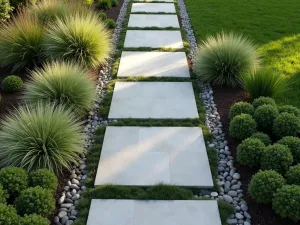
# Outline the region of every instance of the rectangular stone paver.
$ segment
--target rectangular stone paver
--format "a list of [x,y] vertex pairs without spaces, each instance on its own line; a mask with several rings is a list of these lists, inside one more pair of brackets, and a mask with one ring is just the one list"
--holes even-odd
[[97,186],[109,183],[120,185],[133,186],[149,186],[161,183],[171,184],[188,187],[202,187],[209,188],[213,187],[213,183],[207,153],[201,128],[195,127],[112,127],[108,126],[106,130],[95,182],[95,186]]
[[136,48],[140,47],[161,48],[161,47],[168,48],[183,48],[182,36],[180,31],[175,31],[155,30],[127,30],[124,45],[125,48]]
[[109,114],[110,119],[130,118],[143,119],[153,118],[156,119],[170,119],[199,118],[193,88],[191,82],[116,82]]
[[151,27],[168,28],[166,27],[178,28],[180,27],[179,24],[178,20],[177,15],[163,15],[143,14],[131,14],[129,20],[128,27],[137,27],[142,28],[147,27]]
[[158,2],[174,2],[174,0],[133,0],[136,2],[155,2],[153,1]]
[[148,76],[163,77],[190,77],[189,69],[185,52],[141,52],[139,51],[135,52],[127,51],[123,51],[121,56],[120,65],[118,71],[118,77],[141,76],[150,77]]
[[172,3],[133,3],[132,6],[131,12],[134,13],[140,12],[153,13],[176,13],[175,5]]
[[92,199],[87,225],[221,225],[220,215],[219,213],[217,201],[213,200],[174,200],[170,201],[162,200],[123,200],[109,199],[105,200],[101,199]]

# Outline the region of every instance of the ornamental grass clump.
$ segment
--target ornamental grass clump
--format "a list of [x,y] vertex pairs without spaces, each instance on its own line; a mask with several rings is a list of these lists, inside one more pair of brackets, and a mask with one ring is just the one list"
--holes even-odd
[[260,66],[260,56],[257,51],[256,47],[250,39],[239,34],[222,32],[216,36],[210,36],[199,46],[199,50],[196,57],[195,66],[195,70],[199,78],[204,82],[210,83],[214,85],[234,87],[241,86],[242,76],[245,72],[254,71]]
[[45,64],[43,68],[38,68],[31,72],[30,81],[25,86],[26,88],[24,98],[27,103],[34,103],[41,101],[47,102],[49,101],[63,106],[67,108],[71,108],[77,115],[81,116],[88,110],[92,108],[95,97],[95,87],[86,70],[74,63],[62,62],[54,62]]
[[97,14],[90,12],[84,13],[77,13],[74,15],[70,15],[63,19],[59,19],[48,27],[46,35],[43,44],[45,50],[45,54],[48,59],[72,61],[82,66],[95,68],[100,64],[105,62],[109,55],[111,48],[111,40],[109,31],[106,28],[104,23],[98,18]]
[[67,110],[60,105],[47,103],[36,103],[38,104],[25,105],[21,106],[8,116],[2,123],[2,129],[0,132],[0,167],[13,166],[23,168],[28,171],[44,168],[57,172],[65,168],[70,169],[73,164],[77,164],[83,149],[82,147],[83,139],[81,124],[71,110]]

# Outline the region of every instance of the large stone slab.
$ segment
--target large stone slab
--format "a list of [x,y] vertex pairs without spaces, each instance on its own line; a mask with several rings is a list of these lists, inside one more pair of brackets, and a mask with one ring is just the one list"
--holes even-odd
[[124,45],[124,47],[131,48],[145,47],[156,48],[162,48],[160,47],[169,48],[183,48],[182,36],[180,31],[176,31],[154,30],[127,30]]
[[138,28],[154,27],[165,28],[169,27],[176,28],[180,28],[177,15],[162,15],[144,14],[131,14],[129,20],[128,27],[140,27]]
[[176,13],[175,5],[172,3],[133,3],[132,6],[131,12],[134,13],[140,12],[153,13]]
[[121,57],[120,64],[117,75],[118,77],[141,76],[150,77],[148,76],[163,77],[190,77],[189,69],[185,52],[141,52],[139,51],[135,52],[127,51],[123,51]]
[[195,127],[112,127],[108,126],[105,135],[95,182],[95,186],[111,183],[119,185],[134,186],[148,186],[163,182],[161,183],[171,184],[188,187],[202,187],[209,188],[213,187],[213,183],[207,153],[201,128]]
[[219,213],[217,201],[213,200],[175,200],[171,201],[161,200],[121,200],[109,199],[105,200],[101,199],[92,199],[87,225],[162,225],[221,225],[220,215]]
[[199,118],[194,95],[193,87],[191,82],[116,82],[109,114],[110,119],[130,118],[143,119],[153,118],[156,119],[165,119],[170,118],[174,119],[195,118]]
[[134,0],[134,2],[174,2],[174,0]]

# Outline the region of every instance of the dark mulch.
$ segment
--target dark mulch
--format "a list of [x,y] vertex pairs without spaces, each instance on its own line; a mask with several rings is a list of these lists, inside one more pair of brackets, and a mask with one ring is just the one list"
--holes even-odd
[[112,19],[116,21],[118,17],[120,10],[123,4],[124,0],[118,0],[119,4],[118,2],[118,6],[114,7],[111,8],[111,9],[104,11],[109,19]]
[[[241,179],[243,186],[244,198],[248,204],[249,212],[252,217],[252,224],[255,225],[300,225],[300,221],[296,223],[292,221],[280,218],[272,209],[271,205],[264,205],[255,203],[251,198],[247,190],[252,176],[257,172],[241,165],[235,161],[235,166],[237,170],[241,175]],[[224,131],[226,134],[226,138],[228,141],[228,145],[232,153],[234,158],[236,159],[236,149],[239,143],[238,141],[232,139],[229,135],[229,122],[228,117],[230,106],[236,102],[241,101],[247,101],[246,94],[242,89],[224,88],[214,87],[214,99],[218,109],[224,129]]]

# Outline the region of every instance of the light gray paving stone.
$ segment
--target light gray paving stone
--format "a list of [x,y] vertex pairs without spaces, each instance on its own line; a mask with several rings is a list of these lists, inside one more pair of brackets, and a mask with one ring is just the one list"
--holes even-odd
[[141,52],[139,51],[135,52],[127,51],[123,51],[121,57],[120,64],[117,77],[141,76],[150,77],[148,76],[165,77],[190,77],[188,65],[185,52]]
[[198,225],[200,220],[202,225],[221,225],[220,215],[218,208],[217,201],[211,200],[201,200],[197,201],[189,200],[172,200],[174,201],[156,200],[149,201],[145,200],[119,200],[109,199],[105,200],[101,199],[92,199],[87,225],[132,225],[183,225]]
[[159,2],[174,2],[174,0],[135,0],[135,2],[154,2],[152,1]]
[[193,88],[191,82],[116,82],[109,114],[109,119],[131,118],[142,119],[146,119],[150,118],[159,119],[174,118],[172,119],[195,118],[199,118]]
[[211,175],[203,134],[201,128],[195,127],[112,127],[108,126],[105,135],[100,159],[95,182],[95,186],[111,183],[119,185],[136,186],[148,186],[163,183],[191,187],[213,187],[213,181]]
[[162,48],[160,47],[169,48],[183,48],[182,36],[180,31],[162,30],[127,30],[124,45],[124,47],[131,48],[145,47],[156,48]]
[[166,27],[180,28],[177,15],[162,15],[144,14],[131,14],[129,20],[128,27],[137,27],[142,28],[147,27],[151,27],[168,28]]
[[131,12],[134,13],[138,12],[155,13],[176,13],[175,5],[172,3],[133,3],[132,6]]

